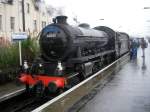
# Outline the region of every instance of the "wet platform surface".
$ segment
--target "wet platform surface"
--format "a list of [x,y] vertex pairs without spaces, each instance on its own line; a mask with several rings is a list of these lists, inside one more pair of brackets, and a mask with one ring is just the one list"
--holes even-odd
[[136,60],[132,60],[123,67],[105,87],[98,93],[96,95],[93,99],[88,102],[87,103],[84,107],[79,110],[79,112],[150,112],[150,45],[145,51],[145,58],[141,57],[142,56],[142,52],[140,47],[138,51],[138,56]]

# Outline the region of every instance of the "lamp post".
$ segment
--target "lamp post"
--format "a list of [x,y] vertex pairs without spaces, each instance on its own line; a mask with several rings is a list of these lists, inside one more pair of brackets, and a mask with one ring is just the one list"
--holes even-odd
[[24,4],[24,0],[22,0],[22,20],[23,28],[23,32],[25,32],[25,15]]
[[[22,22],[23,28],[23,32],[25,32],[25,17],[24,4],[24,0],[22,0]],[[19,40],[19,57],[20,63],[20,67],[22,67],[22,51],[21,40]]]

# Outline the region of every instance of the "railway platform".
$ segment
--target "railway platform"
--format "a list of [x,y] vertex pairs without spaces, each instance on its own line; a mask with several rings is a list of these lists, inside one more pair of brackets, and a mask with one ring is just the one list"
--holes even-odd
[[145,49],[145,57],[146,58],[142,57],[142,51],[140,47],[138,50],[138,54],[137,59],[132,60],[124,66],[122,68],[113,78],[110,82],[106,84],[106,86],[97,93],[94,97],[78,110],[78,112],[150,112],[150,45],[149,47]]
[[23,85],[17,84],[14,82],[10,82],[12,83],[8,83],[4,85],[0,85],[0,102],[1,102],[12,97],[17,95],[23,92],[25,89]]

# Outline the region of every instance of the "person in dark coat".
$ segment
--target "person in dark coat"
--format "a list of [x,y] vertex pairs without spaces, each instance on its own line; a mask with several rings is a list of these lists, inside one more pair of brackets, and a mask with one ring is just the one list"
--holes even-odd
[[141,46],[143,54],[142,57],[145,57],[145,48],[147,48],[147,44],[145,40],[144,39],[143,37],[141,41]]
[[131,44],[130,48],[131,46],[130,51],[131,49],[130,54],[130,58],[132,59],[136,59],[137,57],[137,51],[138,45],[136,41],[134,40],[131,41]]

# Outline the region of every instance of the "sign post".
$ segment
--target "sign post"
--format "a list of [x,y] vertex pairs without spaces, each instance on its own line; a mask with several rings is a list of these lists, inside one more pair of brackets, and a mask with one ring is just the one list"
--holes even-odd
[[19,45],[19,56],[20,66],[22,66],[22,46],[21,41],[27,39],[27,33],[23,32],[21,33],[16,33],[12,34],[12,39],[15,43],[17,41]]
[[22,50],[21,41],[19,41],[19,52],[20,62],[20,66],[22,66]]

